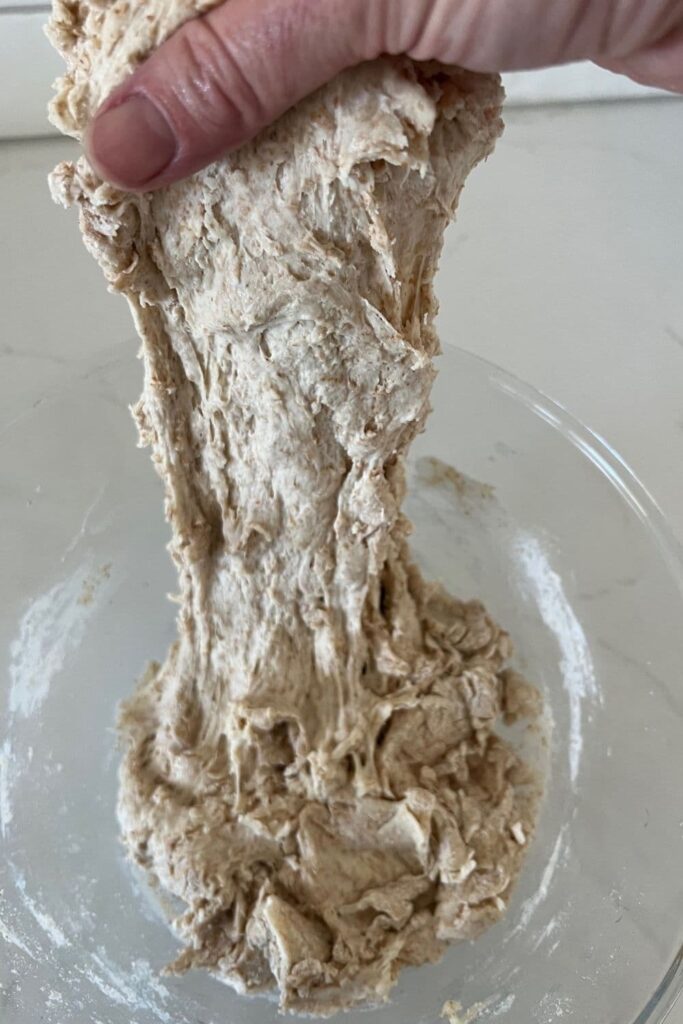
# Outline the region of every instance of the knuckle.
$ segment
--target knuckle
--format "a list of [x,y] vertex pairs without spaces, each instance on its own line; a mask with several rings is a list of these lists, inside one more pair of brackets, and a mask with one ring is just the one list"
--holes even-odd
[[259,98],[240,62],[234,49],[223,37],[206,16],[188,23],[178,35],[179,53],[174,55],[174,65],[183,68],[182,76],[176,79],[175,89],[178,100],[196,123],[210,130],[216,130],[228,124],[241,130],[259,119],[262,107]]

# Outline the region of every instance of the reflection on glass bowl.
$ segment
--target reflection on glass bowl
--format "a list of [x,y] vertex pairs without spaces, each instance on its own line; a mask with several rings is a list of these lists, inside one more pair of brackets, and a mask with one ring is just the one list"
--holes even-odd
[[[423,570],[462,597],[479,597],[514,639],[517,667],[544,691],[547,730],[518,738],[549,772],[539,829],[507,917],[478,940],[451,949],[439,965],[404,972],[388,1007],[344,1015],[345,1024],[437,1024],[444,1006],[470,1020],[502,1019],[507,1024],[552,1024],[564,1017],[592,1024],[654,1024],[663,1020],[681,986],[683,773],[681,666],[683,662],[683,573],[681,556],[653,502],[616,453],[540,393],[466,353],[449,347],[441,359],[432,416],[410,459],[407,510],[415,525],[413,548]],[[125,864],[117,839],[115,707],[152,657],[161,657],[175,635],[173,606],[163,598],[176,582],[166,553],[160,487],[145,454],[136,450],[127,404],[136,397],[138,370],[127,348],[104,365],[80,366],[70,391],[50,396],[4,433],[2,643],[5,677],[0,725],[0,926],[3,1020],[8,1024],[97,1020],[111,1024],[257,1023],[277,1018],[273,1003],[243,998],[201,972],[169,980],[158,973],[176,949],[158,900]]]

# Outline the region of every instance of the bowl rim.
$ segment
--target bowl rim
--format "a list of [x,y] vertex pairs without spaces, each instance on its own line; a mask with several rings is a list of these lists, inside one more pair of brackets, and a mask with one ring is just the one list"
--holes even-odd
[[[496,389],[524,406],[558,432],[585,456],[619,493],[654,540],[683,600],[683,545],[678,540],[656,500],[627,462],[608,441],[581,421],[545,392],[491,361],[457,345],[446,344],[439,358],[451,354],[485,371],[490,382]],[[683,991],[683,934],[678,948],[654,991],[631,1024],[663,1024]]]
[[493,362],[456,345],[444,345],[440,358],[450,352],[485,370],[489,379],[497,390],[518,401],[558,432],[585,456],[618,491],[650,533],[654,536],[683,597],[683,544],[678,540],[656,500],[628,463],[604,437],[577,418],[566,407],[543,391]]

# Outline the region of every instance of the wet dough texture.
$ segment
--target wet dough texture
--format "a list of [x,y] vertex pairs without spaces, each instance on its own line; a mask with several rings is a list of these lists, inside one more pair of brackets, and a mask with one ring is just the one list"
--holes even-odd
[[[387,58],[346,73],[300,105],[251,144],[183,183],[138,197],[101,183],[84,159],[58,166],[50,181],[56,200],[79,208],[82,234],[112,288],[127,296],[142,342],[145,387],[134,416],[164,483],[173,557],[179,573],[178,637],[163,665],[153,666],[121,713],[125,750],[118,811],[127,852],[187,908],[174,924],[184,947],[172,970],[204,966],[243,992],[277,988],[283,1009],[327,1013],[340,1007],[385,998],[403,965],[437,960],[447,942],[474,936],[502,914],[530,832],[529,811],[516,787],[524,772],[512,750],[492,731],[514,694],[518,678],[504,670],[510,642],[478,603],[462,603],[424,579],[409,557],[409,524],[401,513],[404,451],[425,422],[437,345],[431,284],[445,229],[469,170],[489,153],[500,130],[501,89],[497,78]],[[68,64],[51,111],[56,125],[78,138],[107,91],[178,25],[209,3],[56,0],[50,34]]]

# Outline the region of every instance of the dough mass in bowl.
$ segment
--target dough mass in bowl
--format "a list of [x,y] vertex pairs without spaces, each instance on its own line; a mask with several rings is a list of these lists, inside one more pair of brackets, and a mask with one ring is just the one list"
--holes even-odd
[[[422,578],[406,546],[410,527],[401,512],[404,452],[425,422],[437,345],[431,284],[446,227],[468,171],[489,153],[500,130],[501,87],[495,77],[386,58],[346,73],[292,110],[252,143],[184,182],[147,195],[124,194],[99,180],[85,159],[59,165],[50,181],[56,200],[78,206],[83,237],[113,289],[127,296],[142,342],[144,389],[134,415],[164,485],[179,585],[178,637],[162,665],[152,665],[120,713],[124,744],[118,811],[127,853],[187,908],[173,925],[185,946],[170,970],[205,967],[244,993],[278,988],[282,1009],[321,1013],[386,997],[402,966],[438,959],[448,942],[474,936],[502,915],[533,826],[533,806],[523,790],[529,773],[494,729],[503,715],[513,719],[529,694],[506,665],[510,642],[477,602],[463,603]],[[68,64],[51,109],[56,125],[78,138],[108,91],[180,23],[210,3],[55,1],[49,34]]]

